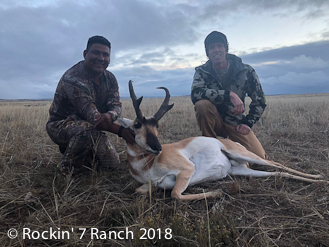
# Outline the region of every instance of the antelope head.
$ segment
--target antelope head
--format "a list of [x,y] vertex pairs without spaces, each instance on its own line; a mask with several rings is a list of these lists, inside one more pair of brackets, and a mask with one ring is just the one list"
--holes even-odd
[[165,99],[157,112],[153,116],[149,117],[145,117],[142,113],[140,109],[140,105],[142,101],[143,96],[137,99],[132,84],[132,80],[129,81],[129,90],[130,94],[136,114],[135,120],[131,120],[123,118],[117,118],[121,125],[127,128],[131,128],[135,133],[135,140],[138,146],[144,151],[151,154],[156,155],[160,154],[162,150],[161,144],[159,142],[157,137],[158,133],[158,122],[164,115],[167,111],[168,112],[175,104],[169,105],[170,94],[168,89],[164,87],[159,87],[156,89],[164,89],[166,93]]

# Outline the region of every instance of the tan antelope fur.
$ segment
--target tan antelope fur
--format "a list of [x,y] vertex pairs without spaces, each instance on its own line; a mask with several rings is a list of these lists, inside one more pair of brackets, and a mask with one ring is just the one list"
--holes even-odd
[[[139,108],[142,98],[137,99],[132,86],[132,81],[129,81],[129,87],[130,93],[137,116],[134,120],[122,118],[117,119],[123,126],[134,130],[136,143],[132,145],[127,144],[127,157],[130,167],[130,173],[137,181],[144,184],[135,191],[144,194],[149,192],[150,182],[157,187],[172,190],[171,197],[181,200],[198,200],[217,196],[221,194],[220,190],[197,194],[181,195],[190,186],[207,181],[223,179],[228,175],[237,175],[259,177],[279,176],[286,177],[308,182],[329,182],[322,180],[316,180],[322,177],[321,175],[313,175],[300,172],[289,168],[275,162],[263,159],[245,149],[243,146],[228,139],[218,139],[210,137],[194,137],[182,140],[175,143],[160,145],[157,137],[157,133],[158,122],[163,115],[173,107],[173,105],[168,105],[170,96],[168,89],[161,87],[166,93],[166,97],[159,110],[154,116],[148,117],[144,117]],[[275,167],[283,170],[286,172],[271,172],[255,170],[248,167],[248,163],[252,163],[267,166]],[[289,174],[288,172],[294,173],[298,175]]]

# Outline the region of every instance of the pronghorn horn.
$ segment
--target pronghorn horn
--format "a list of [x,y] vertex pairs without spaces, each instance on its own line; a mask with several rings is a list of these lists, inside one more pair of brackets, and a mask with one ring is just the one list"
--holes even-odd
[[162,118],[164,114],[170,110],[174,105],[175,104],[169,105],[169,101],[170,97],[169,90],[167,88],[163,87],[159,87],[156,89],[164,89],[166,93],[165,99],[164,100],[161,106],[154,116],[154,118],[158,121]]
[[143,96],[141,96],[141,97],[137,99],[137,98],[134,91],[132,84],[132,80],[129,80],[129,89],[131,100],[132,98],[134,108],[136,113],[137,119],[141,120],[143,119],[143,115],[139,107],[143,98]]

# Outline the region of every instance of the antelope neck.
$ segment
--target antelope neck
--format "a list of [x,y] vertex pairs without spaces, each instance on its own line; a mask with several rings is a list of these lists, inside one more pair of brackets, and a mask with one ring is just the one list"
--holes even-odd
[[[138,152],[132,149],[130,145],[128,145],[127,152],[127,157],[132,173],[136,175],[138,174],[137,170],[147,171],[148,170],[152,167],[156,156],[150,154],[145,152],[136,144],[134,144],[138,146]],[[141,163],[138,162],[141,161],[143,160],[145,160]]]
[[136,144],[132,145],[128,144],[127,153],[128,157],[130,157],[134,160],[136,161],[150,156],[155,158],[156,156],[149,153],[138,146],[138,144]]

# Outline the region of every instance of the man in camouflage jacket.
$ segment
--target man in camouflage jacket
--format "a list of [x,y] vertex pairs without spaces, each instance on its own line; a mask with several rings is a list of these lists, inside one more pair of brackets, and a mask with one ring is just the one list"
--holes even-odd
[[[265,157],[265,151],[251,129],[254,124],[258,121],[264,111],[266,104],[265,96],[255,70],[249,65],[242,63],[241,58],[228,53],[228,43],[225,35],[219,32],[215,31],[207,36],[205,40],[206,53],[209,59],[204,65],[196,67],[191,92],[191,97],[192,101],[195,106],[196,116],[198,123],[203,135],[213,137],[219,136],[232,139],[232,140],[240,143],[248,149],[264,159]],[[244,104],[246,94],[252,99],[248,115],[244,115],[245,108]]]
[[106,70],[110,62],[110,58],[111,44],[107,39],[101,36],[93,36],[88,40],[87,47],[83,54],[84,59],[65,72],[58,84],[55,94],[54,99],[49,111],[49,119],[46,126],[47,131],[51,139],[58,145],[60,150],[63,155],[59,167],[60,171],[66,176],[79,171],[84,162],[94,154],[101,166],[112,168],[118,167],[119,162],[119,158],[114,147],[109,140],[107,136],[103,131],[109,131],[118,135],[130,143],[134,142],[134,135],[132,131],[113,123],[121,113],[121,105],[118,88],[118,84],[114,75],[110,72]]

